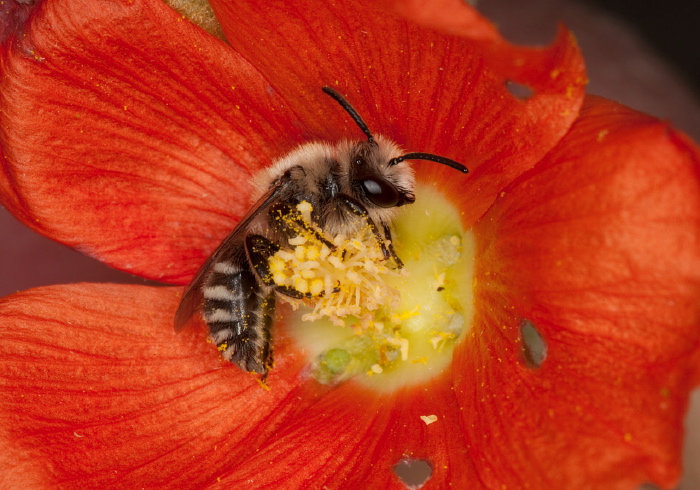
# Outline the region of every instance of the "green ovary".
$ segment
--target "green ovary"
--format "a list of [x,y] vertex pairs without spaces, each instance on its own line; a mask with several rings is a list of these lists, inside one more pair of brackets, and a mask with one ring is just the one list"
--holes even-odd
[[351,378],[381,391],[389,391],[405,386],[424,382],[450,367],[454,346],[471,326],[473,317],[473,294],[472,289],[474,242],[472,232],[463,232],[458,210],[432,187],[418,186],[416,203],[402,209],[394,224],[395,251],[404,263],[403,270],[385,270],[377,287],[386,288],[385,297],[397,297],[391,304],[369,306],[372,310],[344,317],[340,323],[336,314],[332,319],[313,317],[315,321],[309,321],[311,308],[308,301],[293,313],[290,334],[310,356],[312,376],[322,383],[335,384]]

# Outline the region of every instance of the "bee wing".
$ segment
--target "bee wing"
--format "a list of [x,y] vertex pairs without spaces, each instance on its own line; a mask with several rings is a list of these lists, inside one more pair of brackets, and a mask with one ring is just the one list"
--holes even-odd
[[221,256],[225,255],[241,241],[250,224],[257,216],[266,211],[269,206],[277,200],[280,190],[284,187],[283,183],[279,182],[267,191],[250,209],[234,229],[200,267],[189,284],[185,289],[174,319],[174,327],[176,332],[181,331],[195,312],[201,308],[203,300],[202,286],[208,272],[213,265]]

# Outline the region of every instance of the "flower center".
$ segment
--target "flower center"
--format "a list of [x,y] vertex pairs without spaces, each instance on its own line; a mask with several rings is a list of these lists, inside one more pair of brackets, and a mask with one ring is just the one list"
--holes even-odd
[[299,230],[298,234],[289,240],[290,250],[281,249],[268,259],[271,277],[275,284],[294,291],[306,298],[298,301],[290,301],[295,309],[304,304],[312,307],[313,311],[302,316],[302,321],[313,321],[326,317],[336,326],[347,326],[346,319],[352,315],[355,325],[364,329],[375,327],[374,314],[383,306],[397,307],[400,299],[400,292],[386,283],[386,278],[400,273],[395,262],[385,260],[379,240],[367,224],[350,237],[342,233],[330,238],[320,229],[314,225],[311,218],[312,206],[307,202],[302,202],[296,207],[308,227]]
[[[292,288],[305,295],[303,299],[289,301],[295,309],[290,334],[310,357],[311,373],[320,383],[335,384],[353,378],[376,389],[385,391],[426,381],[450,366],[454,345],[472,325],[473,297],[472,287],[474,246],[472,233],[463,231],[458,211],[432,187],[418,186],[416,203],[402,209],[394,224],[394,248],[405,266],[400,270],[393,260],[386,260],[379,241],[369,227],[351,236],[324,237],[331,247],[319,240],[319,234],[300,235],[290,240],[290,250],[282,250],[270,258],[270,270],[276,284]],[[310,210],[300,207],[301,212],[310,223]]]

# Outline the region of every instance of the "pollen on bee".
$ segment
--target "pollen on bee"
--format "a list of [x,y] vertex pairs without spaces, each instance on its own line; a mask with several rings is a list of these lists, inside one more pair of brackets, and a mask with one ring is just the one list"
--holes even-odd
[[[288,240],[289,249],[281,249],[269,258],[269,269],[275,285],[291,287],[306,297],[302,300],[290,300],[300,302],[312,308],[311,312],[303,316],[303,320],[313,321],[325,317],[337,325],[344,325],[346,317],[352,316],[360,319],[361,325],[368,326],[372,319],[372,313],[382,306],[396,305],[400,300],[399,291],[385,283],[385,277],[403,273],[387,261],[376,236],[367,225],[351,237],[341,234],[330,237],[311,221],[312,205],[304,200],[296,208],[309,226],[307,230],[299,230],[298,234]],[[328,247],[332,243],[336,248]]]

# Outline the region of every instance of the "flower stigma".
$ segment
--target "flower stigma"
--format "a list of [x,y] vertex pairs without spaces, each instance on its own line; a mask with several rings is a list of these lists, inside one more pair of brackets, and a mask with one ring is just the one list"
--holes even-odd
[[289,247],[280,250],[269,258],[270,273],[276,285],[294,289],[305,296],[300,299],[284,298],[294,309],[289,333],[309,356],[310,375],[323,384],[337,384],[352,378],[381,392],[426,381],[447,369],[451,363],[453,347],[471,326],[473,315],[473,234],[463,230],[457,209],[432,187],[420,186],[415,190],[419,197],[414,204],[404,207],[394,222],[394,250],[405,266],[400,269],[393,259],[386,259],[380,241],[368,225],[351,236],[340,234],[330,238],[311,222],[311,204],[303,202],[297,208],[310,229],[289,239]]

